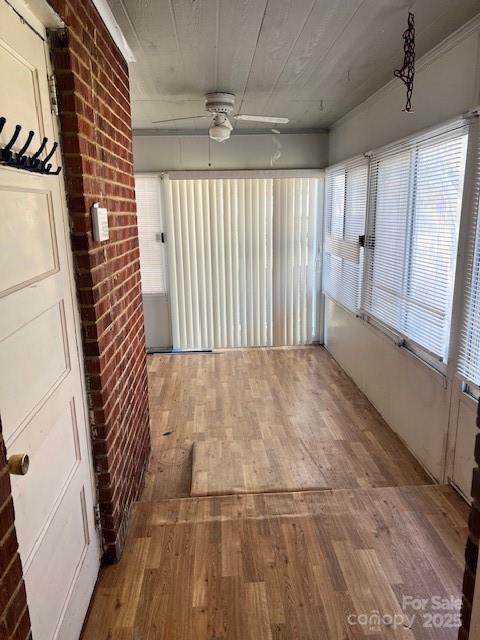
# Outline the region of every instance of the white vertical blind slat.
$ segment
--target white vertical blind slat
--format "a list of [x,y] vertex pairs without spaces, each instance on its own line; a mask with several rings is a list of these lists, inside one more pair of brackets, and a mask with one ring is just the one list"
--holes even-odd
[[[170,250],[167,254],[168,258],[168,266],[170,278],[170,305],[172,317],[172,339],[175,344],[180,344],[180,337],[179,333],[180,325],[179,299],[177,277],[177,261],[174,224],[172,212],[174,208],[172,200],[173,196],[173,189],[169,187],[163,190],[165,191],[166,212],[165,216],[166,222],[167,240],[171,239]],[[167,178],[163,178],[163,185],[165,188]]]
[[[198,302],[200,322],[199,323],[202,343],[206,343],[208,334],[207,315],[206,269],[207,267],[205,260],[198,260]],[[195,252],[197,258],[204,252],[205,248],[204,225],[203,220],[204,216],[203,201],[203,194],[197,183],[194,185],[195,195],[195,200],[198,218]]]
[[193,324],[193,313],[191,277],[190,258],[190,234],[187,233],[188,227],[188,212],[189,208],[188,197],[188,181],[180,185],[180,205],[181,227],[181,235],[178,242],[181,246],[181,250],[183,273],[183,291],[185,312],[187,316],[186,321],[186,343],[190,349],[194,341],[193,334],[194,329]]
[[271,291],[273,295],[266,297],[266,342],[269,346],[273,344],[273,300],[275,296],[273,278],[273,262],[274,258],[273,254],[274,248],[273,225],[274,209],[275,198],[274,195],[274,181],[269,179],[266,189],[266,205],[268,209],[266,217],[266,245],[272,249],[266,251],[265,259],[267,267],[266,274],[266,286],[267,290]]
[[305,259],[308,266],[307,305],[306,306],[307,311],[306,328],[307,332],[306,337],[307,342],[314,339],[317,332],[317,305],[319,292],[317,288],[317,261],[318,241],[320,230],[318,216],[320,183],[318,180],[310,186],[308,200],[308,239]]
[[252,239],[253,261],[252,269],[253,273],[254,307],[254,318],[253,322],[255,337],[255,344],[262,344],[261,339],[261,306],[260,299],[261,295],[260,286],[260,272],[262,267],[260,259],[260,242],[262,241],[261,234],[260,218],[261,206],[260,198],[261,196],[260,181],[256,178],[254,182],[253,199],[253,230]]
[[179,317],[180,319],[178,337],[180,343],[187,344],[188,339],[187,326],[187,312],[188,307],[186,299],[186,286],[184,272],[185,265],[183,255],[184,250],[182,238],[183,236],[183,211],[181,205],[182,200],[181,195],[181,184],[174,184],[174,209],[178,212],[177,216],[172,216],[174,221],[173,230],[175,234],[173,237],[176,244],[177,252],[176,251],[177,259],[176,265],[178,277],[177,293],[179,300]]
[[[207,346],[210,348],[215,344],[221,344],[221,313],[219,295],[220,282],[219,271],[219,255],[217,237],[218,239],[217,212],[218,204],[217,191],[215,187],[215,183],[213,181],[206,185],[210,193],[211,236],[212,258],[212,303],[214,312],[213,315],[213,327],[214,329],[213,342]],[[182,344],[177,348],[185,348]]]
[[192,318],[198,320],[193,322],[192,341],[192,346],[195,344],[203,344],[201,329],[201,319],[198,290],[198,264],[196,250],[196,246],[198,231],[198,225],[194,223],[194,217],[198,216],[198,205],[196,197],[194,181],[189,181],[188,188],[188,196],[189,198],[186,217],[188,228],[194,230],[194,233],[188,233],[189,243],[188,247],[190,278],[192,297],[191,301],[192,307]]
[[247,322],[247,276],[246,253],[246,234],[245,217],[246,195],[246,185],[244,180],[238,180],[238,217],[239,239],[239,263],[240,283],[239,287],[240,307],[241,340],[240,345],[244,347],[248,345]]
[[293,318],[294,282],[294,256],[295,234],[293,214],[295,205],[295,194],[293,181],[288,180],[288,206],[286,210],[287,219],[288,247],[287,255],[288,285],[287,313],[288,323],[288,327],[286,339],[286,344],[294,344]]

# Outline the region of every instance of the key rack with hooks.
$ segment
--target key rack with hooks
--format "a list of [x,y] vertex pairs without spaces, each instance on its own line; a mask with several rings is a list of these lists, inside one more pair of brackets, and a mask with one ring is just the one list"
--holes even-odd
[[[21,125],[17,124],[14,131],[6,145],[0,148],[0,165],[7,166],[22,170],[44,175],[58,175],[61,170],[60,165],[53,170],[50,160],[53,156],[58,146],[58,142],[54,142],[44,159],[39,158],[47,148],[48,144],[48,138],[44,137],[35,152],[31,155],[26,155],[34,138],[34,132],[30,130],[28,133],[24,143],[18,151],[14,151],[13,147],[19,138],[22,130]],[[0,135],[6,124],[6,118],[2,116],[0,119]]]

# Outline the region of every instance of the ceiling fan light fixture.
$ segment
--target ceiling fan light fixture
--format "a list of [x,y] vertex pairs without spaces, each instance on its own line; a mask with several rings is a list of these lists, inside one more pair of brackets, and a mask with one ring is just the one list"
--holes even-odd
[[209,129],[209,134],[210,138],[218,142],[222,142],[228,140],[230,136],[232,128],[230,123],[225,116],[216,116],[213,121]]
[[289,124],[289,118],[277,116],[258,116],[246,114],[234,114],[235,94],[224,92],[210,92],[205,95],[205,109],[207,113],[191,116],[158,120],[152,124],[175,123],[180,121],[193,120],[200,118],[212,118],[209,130],[209,137],[215,141],[222,142],[229,139],[233,128],[229,118],[260,123],[268,123],[274,125],[273,132],[279,134],[280,130],[276,128],[279,124]]

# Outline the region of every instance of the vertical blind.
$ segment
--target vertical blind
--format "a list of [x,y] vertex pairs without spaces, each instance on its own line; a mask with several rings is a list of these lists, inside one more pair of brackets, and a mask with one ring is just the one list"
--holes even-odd
[[162,223],[162,214],[160,184],[160,178],[156,175],[146,175],[136,174],[135,179],[139,239],[142,292],[148,294],[167,293],[166,262],[164,245],[161,241]]
[[480,386],[480,118],[476,117],[472,130],[472,149],[473,177],[470,218],[468,237],[465,279],[464,301],[461,324],[461,333],[458,366],[459,372],[467,382]]
[[169,267],[171,286],[173,342],[176,350],[193,350],[230,347],[267,346],[274,344],[297,344],[311,342],[315,330],[316,302],[315,291],[316,223],[318,212],[318,178],[217,178],[211,179],[164,179],[167,197],[167,229],[169,241]]
[[366,242],[365,284],[363,306],[368,315],[378,320],[407,340],[418,346],[442,361],[447,357],[456,255],[465,166],[468,127],[462,121],[449,126],[429,137],[418,138],[373,154],[371,158],[369,214]]
[[316,267],[317,245],[317,223],[319,203],[319,180],[304,178],[286,178],[273,180],[273,274],[274,284],[273,309],[274,345],[294,345],[311,343],[315,336],[317,304],[317,271]]
[[368,159],[359,158],[327,170],[325,197],[325,243],[323,288],[327,295],[353,312],[358,310],[360,303],[360,285],[363,262],[358,238],[364,234],[367,196],[368,170]]

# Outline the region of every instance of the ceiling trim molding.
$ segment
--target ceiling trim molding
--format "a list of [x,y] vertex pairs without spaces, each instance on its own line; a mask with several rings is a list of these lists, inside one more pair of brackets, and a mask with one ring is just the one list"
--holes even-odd
[[[133,137],[167,136],[174,137],[179,136],[208,136],[208,129],[181,129],[177,130],[152,128],[150,129],[133,129]],[[275,134],[269,129],[242,129],[232,131],[231,136],[256,135],[278,135],[282,136],[296,134],[328,134],[328,129],[324,128],[299,128],[295,129],[281,130],[281,134]]]
[[[479,13],[458,29],[448,36],[438,44],[422,56],[416,63],[416,73],[429,66],[440,57],[469,37],[474,34],[480,32],[480,13]],[[398,78],[393,78],[358,105],[354,107],[347,113],[332,124],[329,129],[331,131],[340,126],[365,110],[380,97],[389,92],[398,82]]]
[[166,177],[171,180],[202,179],[233,179],[266,178],[285,178],[289,177],[294,178],[322,178],[325,172],[324,169],[252,169],[244,170],[226,169],[224,170],[168,170],[161,172],[161,175]]
[[92,0],[92,1],[112,38],[125,60],[129,63],[135,62],[136,60],[134,55],[117,21],[107,1],[108,0]]

